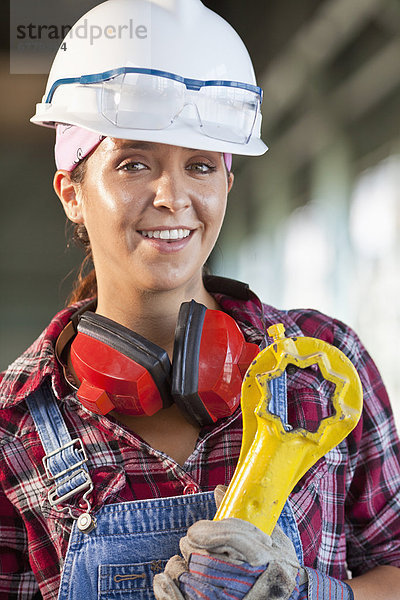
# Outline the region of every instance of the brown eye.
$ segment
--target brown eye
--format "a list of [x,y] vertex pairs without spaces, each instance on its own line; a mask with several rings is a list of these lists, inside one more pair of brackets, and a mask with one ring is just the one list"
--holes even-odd
[[140,171],[147,168],[144,164],[138,161],[132,161],[130,162],[124,163],[120,168],[121,170],[130,171],[137,172],[135,171]]
[[188,166],[187,168],[195,172],[202,173],[206,174],[207,173],[216,171],[216,167],[207,163],[203,162],[195,162]]

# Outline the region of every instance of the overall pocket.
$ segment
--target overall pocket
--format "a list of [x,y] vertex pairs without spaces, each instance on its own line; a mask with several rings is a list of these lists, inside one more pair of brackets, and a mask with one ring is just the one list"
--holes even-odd
[[167,560],[154,560],[148,562],[129,564],[107,564],[99,566],[98,579],[98,600],[126,600],[133,598],[136,600],[153,600],[155,597],[153,593],[153,577],[164,570]]

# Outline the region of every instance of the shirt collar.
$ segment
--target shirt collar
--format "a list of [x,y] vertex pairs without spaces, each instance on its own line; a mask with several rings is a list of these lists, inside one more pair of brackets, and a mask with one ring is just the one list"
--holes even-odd
[[[46,377],[50,377],[53,391],[59,400],[71,391],[64,379],[62,369],[57,360],[55,353],[55,345],[58,337],[63,329],[68,323],[72,315],[89,300],[84,300],[70,306],[56,314],[48,326],[34,343],[18,358],[9,366],[0,382],[0,409],[9,408],[18,404],[40,387]],[[265,347],[265,322],[262,304],[258,297],[241,283],[247,293],[239,299],[232,296],[232,289],[231,280],[209,277],[208,280],[214,284],[211,292],[222,309],[233,317],[240,327],[247,341],[258,344],[261,348]],[[217,292],[215,288],[222,290]]]
[[62,370],[55,356],[55,344],[59,335],[77,309],[88,301],[85,300],[72,305],[56,314],[49,325],[29,348],[7,368],[0,383],[0,408],[9,408],[19,403],[40,387],[46,377],[50,377],[53,390],[58,398],[62,397],[69,389],[63,378]]

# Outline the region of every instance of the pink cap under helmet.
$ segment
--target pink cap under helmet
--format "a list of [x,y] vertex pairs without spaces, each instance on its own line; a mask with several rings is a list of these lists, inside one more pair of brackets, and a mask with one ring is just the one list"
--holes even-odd
[[[101,135],[90,131],[84,128],[72,125],[62,124],[56,124],[55,160],[57,168],[68,171],[73,171],[78,164],[93,150],[97,147],[106,136]],[[232,164],[232,154],[224,153],[224,159],[227,168],[230,172]]]

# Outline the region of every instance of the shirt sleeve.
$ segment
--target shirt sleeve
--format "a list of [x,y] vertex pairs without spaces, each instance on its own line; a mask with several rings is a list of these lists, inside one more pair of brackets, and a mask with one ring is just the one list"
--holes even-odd
[[38,600],[42,597],[39,591],[38,585],[30,566],[28,557],[27,546],[27,537],[25,527],[20,516],[2,491],[0,491],[0,598],[7,600]]
[[348,567],[354,576],[360,575],[379,565],[391,565],[400,567],[400,444],[389,399],[377,367],[354,332],[342,323],[335,321],[335,344],[346,353],[357,369],[363,388],[363,412],[360,422],[348,437],[349,467],[346,479],[347,494],[345,508]]
[[297,600],[354,600],[354,595],[352,590],[349,585],[342,581],[340,581],[313,569],[307,567],[306,570],[308,578],[308,582],[304,588],[300,587],[299,593],[297,597],[293,596]]

